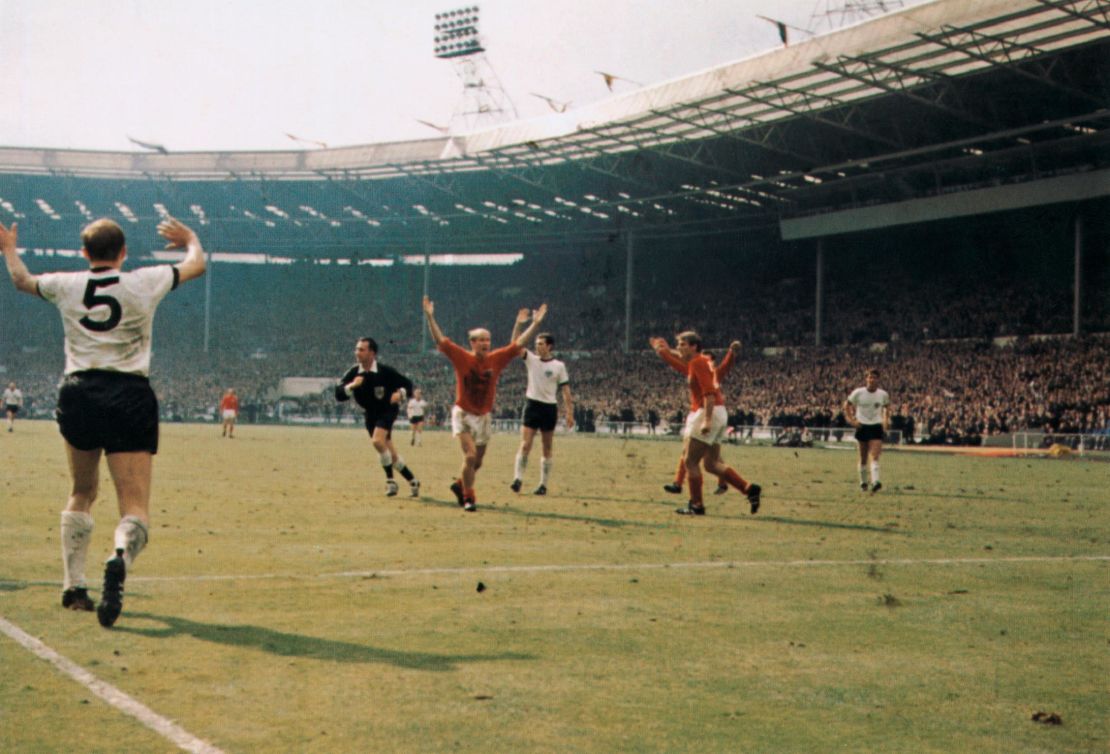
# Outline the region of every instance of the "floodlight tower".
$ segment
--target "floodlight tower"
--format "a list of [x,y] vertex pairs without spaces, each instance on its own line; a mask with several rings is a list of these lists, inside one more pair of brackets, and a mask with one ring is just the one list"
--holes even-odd
[[810,28],[817,32],[823,25],[828,32],[863,20],[901,9],[905,6],[903,0],[820,0],[814,11],[809,24]]
[[478,32],[479,6],[470,6],[435,14],[434,54],[438,58],[452,61],[463,86],[463,93],[452,115],[451,130],[458,126],[467,131],[517,118],[517,111],[485,55],[485,50]]

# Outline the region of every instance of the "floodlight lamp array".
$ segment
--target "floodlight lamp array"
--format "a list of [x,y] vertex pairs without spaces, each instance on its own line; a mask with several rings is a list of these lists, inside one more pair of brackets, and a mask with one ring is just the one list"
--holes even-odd
[[472,6],[436,14],[435,18],[434,55],[440,58],[451,58],[485,52],[478,37],[478,6]]

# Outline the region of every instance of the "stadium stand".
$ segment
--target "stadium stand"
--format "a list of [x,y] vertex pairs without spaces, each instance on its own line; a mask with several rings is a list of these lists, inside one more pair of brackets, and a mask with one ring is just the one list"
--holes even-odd
[[[695,327],[715,349],[739,338],[748,350],[726,391],[747,424],[835,426],[838,405],[866,365],[877,364],[914,437],[959,442],[1014,429],[1107,431],[1106,333],[1110,331],[1110,105],[1105,76],[1110,47],[1102,4],[1039,0],[938,0],[794,46],[601,103],[573,116],[412,142],[290,152],[151,154],[0,148],[0,222],[18,222],[33,272],[76,266],[74,244],[81,226],[97,216],[110,216],[125,226],[136,265],[155,259],[155,223],[168,213],[191,223],[215,256],[205,283],[169,296],[156,322],[154,376],[167,416],[187,420],[211,416],[221,391],[232,384],[244,398],[244,419],[340,418],[329,401],[284,403],[274,390],[282,377],[339,375],[349,363],[354,338],[371,333],[383,346],[382,356],[420,377],[440,415],[450,397],[451,377],[444,359],[428,353],[418,304],[426,286],[440,304],[447,334],[460,339],[468,326],[483,324],[505,339],[517,308],[549,302],[559,349],[569,360],[584,424],[681,411],[682,393],[645,348],[648,337]],[[60,326],[45,306],[0,295],[0,367],[32,398],[31,414],[48,415],[60,364]],[[522,261],[503,267],[406,265],[424,254],[468,254],[519,252]],[[502,415],[513,414],[523,376],[509,373],[499,391]]]

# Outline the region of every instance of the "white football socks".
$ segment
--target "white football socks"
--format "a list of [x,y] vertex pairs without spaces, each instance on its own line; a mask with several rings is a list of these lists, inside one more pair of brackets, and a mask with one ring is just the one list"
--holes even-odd
[[123,549],[125,565],[129,568],[137,557],[146,546],[148,539],[148,532],[147,527],[137,516],[129,515],[122,518],[116,528],[114,536],[115,549]]
[[72,588],[86,586],[85,572],[87,555],[94,523],[91,513],[76,511],[62,511],[60,529],[63,563],[63,590]]

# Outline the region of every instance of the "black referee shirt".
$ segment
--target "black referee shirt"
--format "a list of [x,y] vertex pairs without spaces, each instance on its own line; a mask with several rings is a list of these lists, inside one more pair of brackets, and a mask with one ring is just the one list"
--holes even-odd
[[[396,411],[400,409],[400,404],[390,404],[390,399],[393,393],[403,388],[409,396],[413,390],[413,383],[406,377],[390,366],[377,362],[377,372],[363,371],[357,364],[349,369],[336,386],[334,392],[336,400],[342,402],[351,397],[370,415],[378,416],[391,410]],[[344,387],[360,373],[364,382],[348,396]]]

